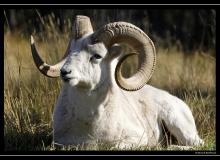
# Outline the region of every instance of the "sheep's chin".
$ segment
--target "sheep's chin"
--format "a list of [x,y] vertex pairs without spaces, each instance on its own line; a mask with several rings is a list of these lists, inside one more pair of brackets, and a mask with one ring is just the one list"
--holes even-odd
[[82,91],[89,91],[93,89],[94,88],[91,84],[87,82],[81,81],[79,79],[75,78],[73,79],[68,80],[70,81],[65,81],[65,83],[69,85],[71,87],[76,88]]
[[73,87],[78,85],[79,84],[79,80],[76,78],[72,78],[74,79],[69,80],[69,82],[68,82],[70,86],[74,86]]

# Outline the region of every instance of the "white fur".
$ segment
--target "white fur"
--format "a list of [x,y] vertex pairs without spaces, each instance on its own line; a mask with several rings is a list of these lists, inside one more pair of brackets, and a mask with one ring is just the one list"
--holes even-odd
[[[160,89],[157,89],[149,85],[144,86],[141,90],[131,92],[120,89],[115,82],[114,73],[117,59],[112,60],[103,44],[89,45],[89,34],[72,44],[69,57],[63,67],[73,70],[69,76],[74,78],[67,83],[65,82],[56,104],[53,117],[54,137],[54,143],[65,145],[91,144],[99,142],[115,144],[121,148],[135,146],[155,146],[159,144],[163,136],[162,133],[163,128],[161,122],[164,121],[168,129],[177,139],[183,145],[189,146],[198,145],[202,145],[203,141],[199,138],[193,116],[188,106],[181,100]],[[104,57],[100,60],[90,61],[91,56],[95,53],[98,53]]]

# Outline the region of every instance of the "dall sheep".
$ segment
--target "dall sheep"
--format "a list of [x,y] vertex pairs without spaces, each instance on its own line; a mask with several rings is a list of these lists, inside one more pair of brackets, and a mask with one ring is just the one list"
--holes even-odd
[[[133,146],[147,146],[151,147],[159,144],[163,138],[163,123],[171,134],[175,136],[179,144],[186,146],[196,146],[204,144],[203,140],[199,137],[191,110],[183,101],[165,91],[158,89],[146,84],[151,77],[155,67],[156,61],[156,54],[154,45],[150,38],[140,29],[134,25],[126,22],[116,22],[105,25],[94,33],[89,17],[78,15],[75,19],[73,29],[73,36],[70,41],[66,52],[63,59],[55,65],[48,65],[41,59],[35,47],[34,40],[31,35],[31,48],[34,61],[40,72],[49,77],[61,77],[63,81],[63,87],[55,106],[53,117],[53,139],[55,144],[66,145],[91,144],[101,142],[116,145],[120,148],[125,148]],[[139,67],[136,73],[129,78],[125,78],[121,73],[122,65],[125,59],[134,54],[138,56]],[[135,51],[129,54],[121,54],[120,49],[120,42],[129,46]]]

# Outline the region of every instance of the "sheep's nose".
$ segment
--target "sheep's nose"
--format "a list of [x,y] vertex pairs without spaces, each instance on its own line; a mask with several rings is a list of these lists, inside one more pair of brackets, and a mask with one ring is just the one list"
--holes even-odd
[[71,73],[71,70],[69,69],[61,68],[60,73],[61,71],[61,75],[62,77],[66,76],[66,75]]

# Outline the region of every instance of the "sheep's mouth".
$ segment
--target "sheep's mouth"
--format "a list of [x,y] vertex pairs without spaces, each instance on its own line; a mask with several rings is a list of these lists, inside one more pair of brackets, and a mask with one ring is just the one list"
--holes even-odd
[[62,79],[64,82],[68,82],[73,79],[77,79],[78,78],[70,77],[62,77]]
[[63,77],[62,77],[62,78],[64,82],[68,82],[73,78]]

